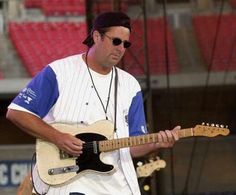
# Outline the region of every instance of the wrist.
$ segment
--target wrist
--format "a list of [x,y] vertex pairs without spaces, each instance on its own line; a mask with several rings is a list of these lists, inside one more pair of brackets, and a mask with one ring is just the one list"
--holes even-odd
[[156,142],[151,144],[153,145],[151,147],[154,149],[152,150],[156,150],[160,148],[160,144]]

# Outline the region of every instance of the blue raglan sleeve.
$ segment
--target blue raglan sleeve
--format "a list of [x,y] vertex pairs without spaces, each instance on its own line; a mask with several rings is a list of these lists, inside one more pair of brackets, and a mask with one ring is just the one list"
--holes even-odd
[[129,133],[130,136],[133,136],[142,135],[147,133],[146,121],[144,111],[143,103],[143,99],[141,91],[139,91],[133,98],[131,104],[128,115]]
[[37,115],[41,118],[43,118],[49,111],[55,103],[59,95],[58,85],[56,77],[56,75],[50,66],[46,66],[40,73],[34,77],[31,81],[15,98],[12,102],[12,103],[16,104]]

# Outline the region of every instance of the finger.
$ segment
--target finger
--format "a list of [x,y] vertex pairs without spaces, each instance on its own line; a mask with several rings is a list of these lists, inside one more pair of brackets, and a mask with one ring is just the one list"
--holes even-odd
[[65,147],[66,150],[71,154],[75,156],[77,156],[81,154],[82,154],[83,150],[83,146],[81,141],[78,145],[78,142],[70,141],[72,140],[66,140],[69,142],[66,142]]
[[165,142],[169,142],[168,141],[167,135],[165,131],[161,131],[159,132],[162,138],[162,142],[167,143]]
[[178,141],[179,139],[178,131],[181,129],[181,126],[177,126],[173,129],[172,134],[174,137],[175,141]]
[[79,150],[69,146],[67,148],[66,146],[66,151],[71,155],[75,156],[79,156],[84,152],[81,150]]
[[80,152],[78,151],[82,151],[83,147],[83,145],[81,141],[78,145],[77,141],[76,143],[72,142],[69,144],[69,146],[72,150]]
[[71,142],[76,145],[81,146],[84,144],[82,143],[86,143],[80,139],[73,136],[71,136]]
[[168,142],[170,143],[174,143],[175,142],[174,133],[173,134],[170,130],[166,130],[165,132],[167,137]]
[[156,142],[161,143],[164,141],[163,138],[161,131],[160,132],[159,131],[157,135],[158,137],[158,141]]

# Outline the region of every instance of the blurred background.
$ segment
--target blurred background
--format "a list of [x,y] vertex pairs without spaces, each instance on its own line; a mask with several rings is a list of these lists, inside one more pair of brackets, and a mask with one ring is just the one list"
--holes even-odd
[[[128,49],[122,61],[118,66],[134,75],[140,83],[143,91],[147,121],[150,133],[166,129],[170,129],[179,124],[184,128],[195,128],[203,122],[215,125],[215,130],[230,130],[230,134],[226,136],[210,131],[209,134],[218,135],[215,137],[201,136],[180,139],[173,149],[165,149],[156,154],[139,159],[134,159],[134,163],[137,168],[148,165],[145,169],[146,175],[139,178],[142,195],[195,194],[229,195],[236,194],[236,119],[236,13],[236,0],[73,0],[0,0],[0,194],[7,195],[13,195],[30,168],[32,156],[35,151],[35,138],[25,134],[5,118],[7,107],[18,92],[45,66],[53,60],[85,51],[86,47],[81,43],[90,30],[93,19],[97,14],[111,10],[120,10],[128,14],[132,20],[132,47]],[[161,165],[157,162],[164,162],[165,166]]]

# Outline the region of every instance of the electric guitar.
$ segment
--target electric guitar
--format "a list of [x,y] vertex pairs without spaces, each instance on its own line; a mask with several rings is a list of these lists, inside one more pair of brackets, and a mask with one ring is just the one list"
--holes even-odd
[[158,158],[157,160],[150,160],[150,162],[143,165],[138,166],[136,169],[137,177],[139,178],[143,177],[147,177],[151,175],[155,170],[160,170],[161,168],[165,168],[166,164],[166,162],[165,161]]
[[[93,171],[103,173],[109,173],[113,171],[114,165],[103,163],[100,159],[105,151],[106,152],[116,150],[120,148],[131,147],[144,144],[158,142],[158,133],[154,133],[145,135],[116,139],[113,139],[113,134],[114,124],[107,120],[104,120],[95,122],[91,125],[78,127],[64,124],[50,124],[55,128],[60,131],[69,133],[84,141],[83,148],[83,153],[78,157],[71,156],[64,152],[58,149],[56,145],[38,138],[36,144],[36,156],[39,175],[44,182],[50,185],[59,185],[68,182],[83,173],[89,171]],[[177,132],[180,138],[196,136],[202,136],[213,137],[219,135],[229,135],[229,129],[223,127],[213,126],[198,125],[193,128],[182,129]]]

